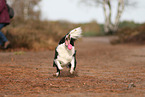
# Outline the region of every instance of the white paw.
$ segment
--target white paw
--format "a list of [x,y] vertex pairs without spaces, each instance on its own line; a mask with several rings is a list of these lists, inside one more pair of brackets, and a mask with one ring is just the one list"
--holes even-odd
[[56,73],[52,75],[58,77],[59,76],[59,72]]
[[74,72],[74,70],[70,70],[70,73],[73,74]]
[[59,70],[62,71],[64,69],[61,67],[59,67]]

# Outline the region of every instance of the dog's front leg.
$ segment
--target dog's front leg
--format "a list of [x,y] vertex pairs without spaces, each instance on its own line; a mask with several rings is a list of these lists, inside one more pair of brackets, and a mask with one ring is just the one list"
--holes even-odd
[[58,60],[55,60],[55,64],[56,64],[59,70],[63,70],[63,67],[62,69],[61,65]]
[[57,71],[54,75],[54,76],[58,77],[60,75],[60,71],[56,65]]
[[73,74],[74,73],[75,63],[75,61],[74,56],[71,62],[71,64],[70,73]]

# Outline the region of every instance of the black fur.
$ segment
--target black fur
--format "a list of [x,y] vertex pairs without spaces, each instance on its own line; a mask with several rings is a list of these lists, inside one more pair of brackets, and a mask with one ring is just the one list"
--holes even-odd
[[65,42],[65,38],[66,36],[62,38],[59,42],[59,44],[63,44]]
[[[55,53],[54,60],[57,59],[58,53],[55,47]],[[57,67],[57,66],[53,60],[53,67]]]

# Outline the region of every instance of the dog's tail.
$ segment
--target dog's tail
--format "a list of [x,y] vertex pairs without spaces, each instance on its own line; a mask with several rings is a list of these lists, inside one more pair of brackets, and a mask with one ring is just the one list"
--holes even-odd
[[82,35],[82,31],[81,27],[77,27],[79,28],[76,28],[70,31],[68,35],[72,36],[71,37],[71,38],[76,39],[80,38]]

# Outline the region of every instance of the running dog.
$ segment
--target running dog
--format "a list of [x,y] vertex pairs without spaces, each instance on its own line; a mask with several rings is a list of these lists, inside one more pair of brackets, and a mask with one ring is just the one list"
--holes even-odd
[[55,50],[55,55],[53,63],[53,67],[56,67],[57,71],[54,75],[54,76],[58,76],[60,75],[60,71],[64,69],[61,67],[66,66],[70,68],[70,73],[73,74],[75,70],[76,66],[76,51],[74,45],[75,40],[76,40],[82,36],[81,33],[82,35],[82,31],[81,27],[77,27],[79,28],[76,28],[72,30],[63,37],[60,41],[58,45]]

